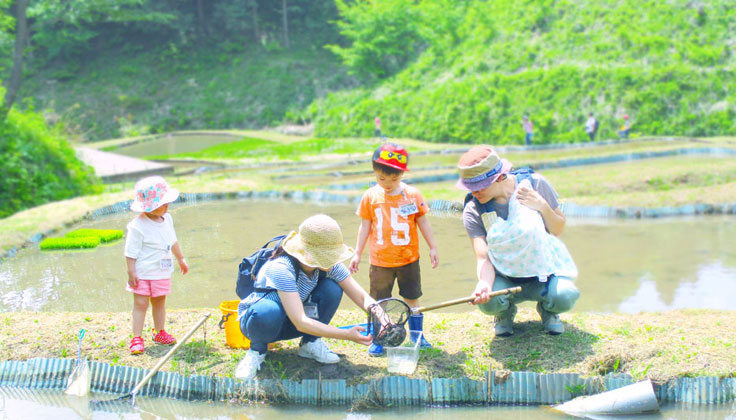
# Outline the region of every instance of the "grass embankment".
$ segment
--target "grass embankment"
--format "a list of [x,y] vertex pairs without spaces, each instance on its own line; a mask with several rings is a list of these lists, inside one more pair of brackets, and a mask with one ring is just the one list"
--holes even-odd
[[177,130],[263,127],[277,125],[288,115],[293,114],[327,92],[354,85],[354,81],[333,55],[319,46],[300,43],[291,50],[268,51],[258,47],[244,47],[230,42],[235,49],[204,47],[189,47],[185,49],[153,48],[144,52],[126,53],[118,49],[88,57],[84,64],[70,63],[71,70],[67,72],[57,66],[40,70],[24,81],[22,96],[33,96],[40,109],[48,109],[51,118],[63,119],[67,128],[74,137],[95,140],[121,136],[132,137]]
[[[411,377],[468,377],[481,380],[486,370],[531,371],[541,373],[576,373],[593,376],[616,372],[630,374],[636,379],[647,377],[657,382],[680,376],[733,376],[736,372],[736,329],[731,311],[684,310],[631,315],[615,314],[562,314],[566,332],[558,337],[543,334],[539,318],[532,306],[522,305],[516,319],[514,337],[494,339],[492,319],[476,311],[464,313],[425,313],[425,333],[435,348],[422,351],[417,370]],[[130,335],[130,313],[43,313],[19,312],[1,314],[0,330],[2,359],[21,360],[37,357],[75,358],[77,349],[77,334],[80,328],[87,328],[82,353],[95,361],[150,369],[170,347],[154,345],[145,333],[146,350],[143,355],[131,356],[128,350]],[[322,378],[327,379],[348,379],[352,384],[387,376],[387,359],[368,357],[366,347],[350,342],[327,339],[331,348],[343,357],[336,365],[323,365],[297,356],[298,340],[283,341],[268,355],[257,377],[294,380]],[[224,331],[216,327],[222,313],[209,309],[213,315],[162,370],[188,374],[232,376],[245,351],[226,347]],[[169,311],[167,330],[180,338],[208,309]],[[365,315],[356,311],[338,312],[332,325],[342,325],[365,322]],[[151,328],[149,315],[146,327]]]

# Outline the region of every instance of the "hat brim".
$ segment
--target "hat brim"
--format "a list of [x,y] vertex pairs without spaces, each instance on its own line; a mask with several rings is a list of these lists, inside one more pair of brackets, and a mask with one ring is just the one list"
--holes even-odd
[[178,190],[174,188],[169,188],[160,201],[156,203],[155,207],[148,209],[144,209],[142,202],[135,199],[130,205],[130,210],[136,212],[150,212],[155,210],[166,204],[173,202],[177,200],[180,194]]
[[409,171],[408,167],[404,166],[401,166],[397,164],[383,160],[384,159],[380,159],[375,161],[377,163],[381,165],[391,167],[402,171],[407,172]]
[[505,159],[501,159],[502,166],[499,172],[495,175],[491,177],[475,182],[469,182],[462,178],[457,180],[456,187],[462,190],[469,191],[478,191],[486,188],[490,186],[500,175],[509,173],[511,169],[512,165],[509,161]]
[[310,248],[305,245],[300,235],[293,231],[283,241],[281,245],[288,254],[296,258],[302,263],[310,267],[330,270],[333,266],[350,258],[355,252],[352,248],[344,244],[336,247],[320,247]]

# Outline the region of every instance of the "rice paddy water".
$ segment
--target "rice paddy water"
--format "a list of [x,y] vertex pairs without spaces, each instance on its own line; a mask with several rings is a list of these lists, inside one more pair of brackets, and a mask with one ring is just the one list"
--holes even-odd
[[[729,217],[696,217],[653,220],[617,220],[611,221],[570,219],[562,236],[578,266],[580,275],[577,281],[581,296],[574,310],[600,312],[635,312],[688,308],[736,309],[736,249],[732,246],[736,231],[736,220]],[[346,243],[354,245],[359,221],[353,206],[343,205],[324,206],[290,201],[240,201],[228,200],[176,206],[171,209],[180,243],[190,265],[190,273],[185,277],[175,271],[172,292],[166,306],[173,308],[202,307],[218,308],[219,302],[236,299],[234,289],[238,262],[272,237],[295,229],[302,220],[315,213],[328,213],[342,225]],[[28,248],[0,264],[0,311],[129,311],[131,298],[124,290],[126,282],[122,240],[88,250],[62,251],[42,251],[37,248]],[[460,217],[431,215],[430,219],[439,248],[440,266],[433,270],[427,260],[421,260],[423,296],[421,302],[429,305],[472,292],[475,281],[475,262]],[[124,213],[92,220],[70,228],[124,229],[134,214]],[[366,249],[356,280],[368,288],[368,253]],[[470,311],[470,305],[455,305],[442,311]],[[450,283],[458,296],[447,296],[447,287]],[[421,241],[420,255],[429,255],[426,245]],[[343,308],[353,307],[344,298]]]

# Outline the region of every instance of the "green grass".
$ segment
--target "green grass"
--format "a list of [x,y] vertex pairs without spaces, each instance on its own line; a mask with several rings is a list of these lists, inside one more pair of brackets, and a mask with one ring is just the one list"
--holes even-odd
[[93,237],[51,238],[47,238],[40,242],[40,249],[45,250],[76,249],[95,248],[101,243],[100,237]]
[[[47,110],[52,117],[63,119],[65,127],[73,137],[85,140],[99,140],[116,137],[135,137],[177,130],[244,128],[257,128],[278,125],[286,115],[295,113],[326,92],[354,83],[332,54],[317,46],[295,46],[291,51],[267,51],[255,47],[246,51],[226,52],[211,47],[189,48],[176,54],[163,53],[159,50],[126,54],[118,50],[86,57],[84,65],[69,78],[57,79],[53,68],[41,69],[25,80],[20,95],[33,97],[36,108]],[[54,89],[46,88],[52,80]]]
[[243,140],[209,147],[198,152],[178,154],[171,156],[156,156],[152,158],[184,158],[207,159],[242,159],[265,160],[291,160],[298,161],[305,157],[342,154],[343,155],[372,152],[375,147],[374,144],[363,139],[337,139],[317,138],[295,141],[288,144],[256,138],[244,138]]
[[124,234],[123,230],[111,229],[77,229],[64,235],[68,238],[87,237],[99,237],[101,242],[110,242],[122,238]]

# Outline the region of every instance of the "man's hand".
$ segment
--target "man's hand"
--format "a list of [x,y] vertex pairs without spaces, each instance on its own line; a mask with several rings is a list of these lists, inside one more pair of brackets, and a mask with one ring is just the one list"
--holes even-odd
[[477,297],[471,302],[474,306],[475,305],[483,303],[487,303],[490,299],[489,295],[491,288],[488,283],[479,280],[473,293],[473,295]]
[[518,191],[517,197],[520,203],[528,207],[541,213],[545,208],[549,206],[546,200],[536,191],[530,188],[526,187],[520,187]]

